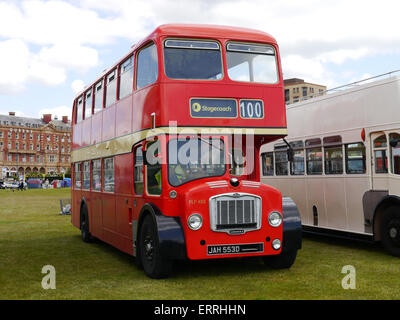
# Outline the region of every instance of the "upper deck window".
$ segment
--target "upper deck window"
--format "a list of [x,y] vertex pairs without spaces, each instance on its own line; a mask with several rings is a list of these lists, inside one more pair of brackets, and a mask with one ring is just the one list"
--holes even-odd
[[137,64],[137,73],[136,88],[139,89],[153,83],[157,80],[158,76],[158,66],[157,49],[154,43],[144,48],[138,53]]
[[117,86],[116,75],[116,70],[114,70],[107,76],[106,81],[106,97],[105,102],[106,107],[108,107],[114,103],[115,103],[116,99],[116,90]]
[[78,98],[77,104],[76,119],[76,123],[77,123],[83,120],[83,97],[79,97],[81,98]]
[[103,81],[99,81],[95,86],[94,95],[95,96],[94,111],[93,113],[96,113],[103,109]]
[[211,41],[181,40],[169,39],[164,42],[164,56],[165,72],[167,77],[173,79],[206,80],[218,80],[222,78],[222,62],[220,46],[217,42]]
[[129,95],[133,92],[133,57],[129,57],[125,62],[121,64],[120,69],[120,79],[119,94],[119,98],[121,99]]
[[228,74],[231,79],[237,81],[264,83],[277,83],[279,78],[275,50],[271,45],[235,43],[228,43],[226,56],[227,60]]
[[86,92],[85,97],[85,119],[87,119],[91,116],[92,112],[92,91],[90,88],[90,90]]

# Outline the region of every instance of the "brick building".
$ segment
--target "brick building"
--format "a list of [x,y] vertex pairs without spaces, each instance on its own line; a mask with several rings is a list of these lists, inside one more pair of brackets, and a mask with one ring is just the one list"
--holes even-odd
[[16,175],[20,177],[32,172],[49,173],[65,173],[70,166],[71,136],[71,125],[67,116],[63,116],[62,120],[52,119],[51,114],[45,114],[42,119],[39,119],[15,116],[15,112],[9,112],[9,115],[0,115],[0,178],[4,178]]
[[321,95],[326,94],[327,87],[322,85],[305,82],[304,79],[294,78],[284,80],[285,102],[287,104],[289,104],[305,100]]

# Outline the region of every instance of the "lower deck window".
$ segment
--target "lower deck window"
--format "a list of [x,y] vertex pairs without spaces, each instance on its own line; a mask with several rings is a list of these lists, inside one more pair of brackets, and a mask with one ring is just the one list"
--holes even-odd
[[325,173],[328,174],[342,174],[343,172],[343,155],[342,146],[338,147],[325,147]]
[[103,191],[108,192],[114,192],[114,188],[115,184],[114,179],[114,159],[112,158],[107,158],[103,160]]
[[285,150],[286,151],[275,152],[275,163],[276,175],[280,176],[284,175],[288,175],[288,162],[287,151]]
[[93,160],[92,163],[92,190],[97,191],[101,191],[101,161],[99,160]]
[[267,152],[269,153],[263,153],[262,156],[262,171],[264,176],[273,176],[274,174],[273,154],[272,152]]
[[310,149],[307,149],[306,153],[307,163],[307,174],[310,175],[321,175],[322,173],[322,149],[320,148],[314,148]]
[[75,188],[77,189],[81,189],[81,168],[82,164],[80,163],[75,163],[74,175],[75,183]]

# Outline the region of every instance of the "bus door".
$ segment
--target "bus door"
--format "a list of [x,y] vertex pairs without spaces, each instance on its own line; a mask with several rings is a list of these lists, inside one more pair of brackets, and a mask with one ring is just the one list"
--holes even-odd
[[372,190],[388,190],[389,186],[389,182],[388,175],[389,171],[388,152],[388,145],[389,147],[388,137],[386,133],[382,131],[378,132],[374,132],[370,134],[371,152],[371,168]]

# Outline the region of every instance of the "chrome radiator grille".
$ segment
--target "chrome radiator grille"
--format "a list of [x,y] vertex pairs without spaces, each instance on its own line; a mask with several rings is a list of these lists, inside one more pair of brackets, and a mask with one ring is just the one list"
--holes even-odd
[[229,232],[235,230],[235,233],[241,234],[253,230],[258,230],[261,226],[261,198],[257,196],[248,194],[238,193],[232,193],[228,194],[224,194],[210,198],[210,214],[211,230],[219,232]]

